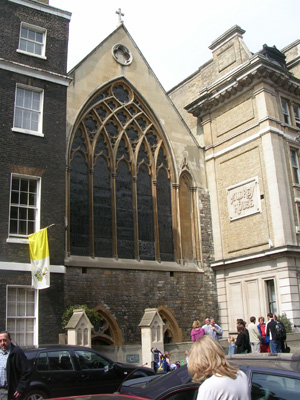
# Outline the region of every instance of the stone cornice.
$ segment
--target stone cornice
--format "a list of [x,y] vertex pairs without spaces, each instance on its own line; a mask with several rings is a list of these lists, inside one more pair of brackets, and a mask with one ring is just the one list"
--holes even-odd
[[284,90],[296,95],[300,95],[300,80],[296,78],[286,70],[276,66],[270,61],[260,54],[256,54],[249,60],[216,81],[211,85],[202,89],[198,98],[184,108],[195,117],[200,117],[212,111],[214,108],[227,101],[238,93],[252,86],[256,81],[263,80],[280,87]]
[[44,3],[34,0],[7,0],[9,1],[13,3],[14,3],[40,11],[58,16],[70,20],[71,18],[72,13],[67,11],[62,10],[54,7],[48,4]]
[[6,70],[24,75],[51,82],[65,86],[68,86],[72,79],[66,75],[64,75],[34,67],[1,58],[0,59],[0,69]]

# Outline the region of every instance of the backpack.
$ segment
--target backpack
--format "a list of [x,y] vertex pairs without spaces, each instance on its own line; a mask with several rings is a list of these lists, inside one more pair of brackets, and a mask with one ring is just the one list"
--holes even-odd
[[276,335],[276,339],[283,339],[286,335],[285,329],[284,326],[281,322],[277,321],[276,320],[275,329]]

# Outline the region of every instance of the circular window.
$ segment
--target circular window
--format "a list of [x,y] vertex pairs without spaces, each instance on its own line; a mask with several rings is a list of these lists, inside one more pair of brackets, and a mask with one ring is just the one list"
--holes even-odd
[[115,60],[122,65],[130,65],[133,59],[132,55],[129,49],[125,46],[121,44],[117,44],[113,46],[112,50],[112,54]]

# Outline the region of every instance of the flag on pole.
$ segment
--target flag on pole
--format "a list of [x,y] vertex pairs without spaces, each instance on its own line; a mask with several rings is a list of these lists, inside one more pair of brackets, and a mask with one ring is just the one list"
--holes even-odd
[[47,231],[47,227],[27,237],[29,240],[29,250],[32,269],[32,286],[36,289],[44,289],[50,287],[50,262]]

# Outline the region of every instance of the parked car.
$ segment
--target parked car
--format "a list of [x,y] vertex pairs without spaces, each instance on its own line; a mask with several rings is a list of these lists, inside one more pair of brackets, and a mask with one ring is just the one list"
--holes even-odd
[[90,348],[77,346],[50,345],[24,351],[32,366],[32,372],[30,380],[30,386],[25,400],[41,400],[46,398],[68,396],[105,393],[112,393],[118,390],[120,386],[128,377],[135,378],[155,375],[152,369],[144,367],[137,367],[131,364],[126,364],[115,362],[97,352]]
[[[299,399],[300,387],[300,355],[293,354],[273,355],[265,353],[256,355],[252,354],[244,355],[236,355],[228,357],[229,361],[237,366],[246,373],[249,381],[249,390],[251,393],[251,399],[256,400],[261,400],[265,399],[272,400],[278,399],[283,400],[293,400]],[[123,394],[142,397],[155,400],[173,400],[176,394],[176,400],[195,400],[197,395],[199,384],[192,382],[192,377],[188,372],[186,364],[178,369],[170,372],[166,374],[132,380],[125,381],[120,388],[120,393]]]

